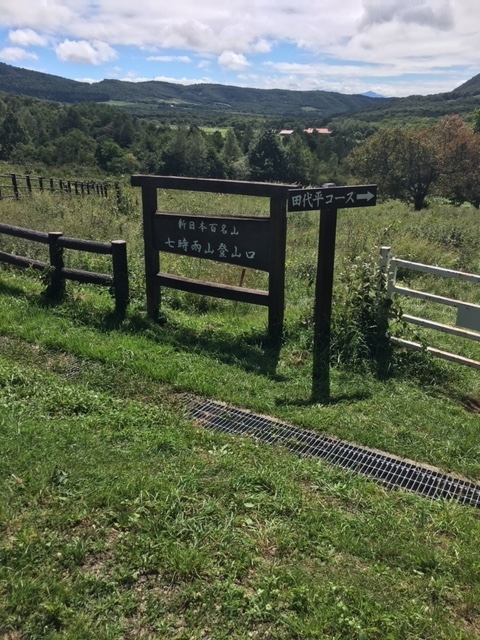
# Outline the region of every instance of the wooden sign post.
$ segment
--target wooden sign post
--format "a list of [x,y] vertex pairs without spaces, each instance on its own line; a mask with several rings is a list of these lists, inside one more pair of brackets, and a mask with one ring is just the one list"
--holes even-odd
[[312,399],[316,401],[328,400],[330,396],[330,352],[332,299],[337,219],[337,208],[344,208],[374,206],[376,202],[376,184],[366,186],[323,187],[316,189],[295,189],[289,191],[288,206],[288,212],[301,211],[320,210],[319,242],[318,247],[316,284],[315,289],[314,320],[313,371],[312,378]]
[[[131,184],[142,188],[147,310],[150,317],[156,318],[160,307],[162,286],[197,294],[265,306],[268,308],[268,331],[270,340],[279,343],[282,335],[284,312],[286,223],[286,202],[291,185],[165,176],[147,176],[133,175],[131,179]],[[195,215],[158,210],[157,189],[171,189],[270,198],[269,216],[216,216],[209,213]],[[268,273],[268,290],[248,289],[244,287],[197,280],[160,271],[160,252],[164,252],[236,265],[240,267],[260,270]]]

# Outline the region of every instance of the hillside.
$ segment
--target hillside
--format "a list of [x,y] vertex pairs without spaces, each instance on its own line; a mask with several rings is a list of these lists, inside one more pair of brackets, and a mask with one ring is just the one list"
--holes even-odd
[[213,110],[220,112],[275,116],[299,116],[310,113],[325,117],[372,108],[385,100],[359,95],[345,95],[340,93],[323,91],[294,91],[274,89],[269,90],[210,84],[202,84],[186,86],[167,82],[153,81],[135,83],[109,79],[93,84],[75,81],[52,75],[24,69],[0,63],[0,91],[60,102],[70,103],[91,101],[96,102],[111,102],[136,103],[140,105],[147,103],[160,110],[164,108],[192,109],[198,111]]
[[464,94],[480,96],[480,74],[477,74],[469,80],[464,83],[455,89],[452,93],[459,94]]

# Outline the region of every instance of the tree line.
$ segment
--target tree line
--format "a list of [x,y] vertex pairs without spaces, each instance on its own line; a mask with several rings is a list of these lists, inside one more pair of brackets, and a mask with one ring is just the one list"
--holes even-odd
[[0,159],[24,165],[27,173],[38,171],[37,164],[47,167],[61,166],[70,168],[79,174],[79,167],[96,168],[113,175],[140,173],[295,183],[302,185],[317,185],[329,182],[343,184],[366,181],[378,183],[381,195],[414,203],[415,209],[422,209],[429,195],[439,195],[459,203],[467,201],[478,207],[480,203],[480,109],[474,112],[471,124],[456,116],[449,116],[436,124],[424,123],[406,126],[364,123],[346,118],[334,120],[333,135],[306,134],[298,123],[293,123],[293,134],[281,137],[277,132],[283,124],[235,116],[219,130],[198,127],[194,124],[178,124],[137,118],[118,108],[98,103],[65,105],[10,95],[0,96]]
[[458,116],[448,116],[434,126],[393,126],[381,128],[350,154],[348,161],[352,172],[356,177],[377,183],[380,191],[384,196],[412,203],[417,211],[425,206],[427,196],[435,195],[447,198],[456,203],[469,202],[478,208],[480,204],[480,109],[473,114],[473,122],[471,126]]
[[352,131],[344,135],[323,136],[303,133],[303,126],[297,126],[293,135],[281,139],[276,131],[291,124],[239,116],[234,116],[219,129],[199,127],[193,123],[162,122],[138,118],[118,108],[98,103],[82,103],[71,105],[63,105],[8,94],[0,97],[0,159],[23,165],[32,170],[38,165],[49,167],[60,166],[97,168],[114,175],[142,172],[156,174],[220,178],[284,181],[306,184],[322,181],[341,181],[341,163],[356,142]]

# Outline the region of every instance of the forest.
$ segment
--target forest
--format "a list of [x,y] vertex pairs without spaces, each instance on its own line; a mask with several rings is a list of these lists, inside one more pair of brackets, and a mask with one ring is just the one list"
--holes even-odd
[[[383,197],[412,203],[418,211],[425,206],[429,195],[440,196],[458,204],[467,201],[478,207],[480,200],[480,110],[473,110],[465,119],[456,114],[440,118],[375,121],[362,120],[358,112],[342,118],[334,118],[327,124],[332,131],[330,135],[305,132],[312,122],[304,119],[259,118],[241,115],[222,116],[216,127],[214,116],[208,127],[200,124],[196,118],[141,118],[117,107],[94,102],[65,104],[8,94],[0,95],[0,159],[19,166],[28,174],[62,169],[77,178],[94,171],[117,176],[139,173],[294,183],[301,185],[320,185],[326,182],[338,184],[376,182]],[[283,136],[279,133],[287,125],[293,133]]]

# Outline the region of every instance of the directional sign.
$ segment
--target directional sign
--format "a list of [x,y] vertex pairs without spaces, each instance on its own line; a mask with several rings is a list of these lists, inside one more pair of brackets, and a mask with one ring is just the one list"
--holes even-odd
[[376,205],[377,185],[357,185],[353,186],[329,187],[310,189],[293,189],[288,191],[288,212],[316,210],[372,206]]

